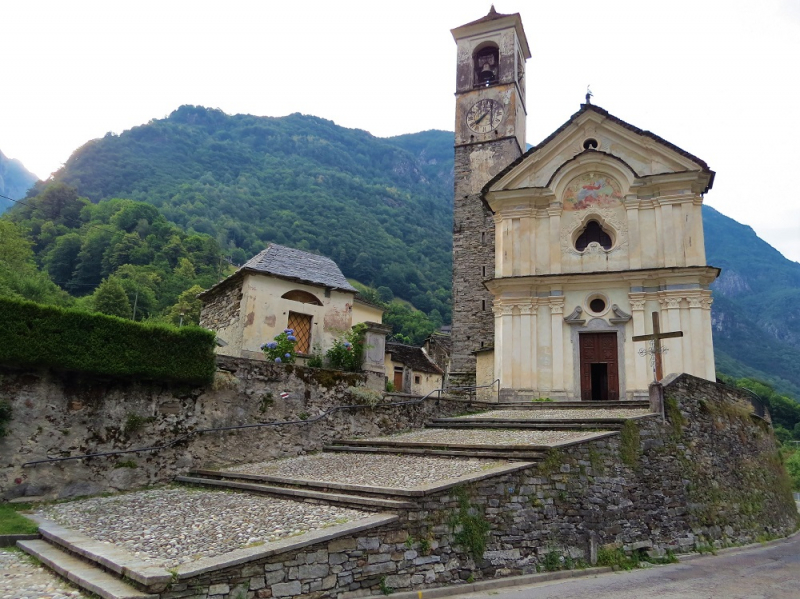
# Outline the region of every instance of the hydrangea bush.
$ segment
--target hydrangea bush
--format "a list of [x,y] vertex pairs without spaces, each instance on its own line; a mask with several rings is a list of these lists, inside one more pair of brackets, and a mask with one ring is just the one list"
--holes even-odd
[[360,323],[353,326],[351,330],[345,333],[334,341],[333,345],[326,353],[326,360],[329,367],[334,369],[353,372],[357,372],[361,371],[366,347],[365,343],[366,329],[366,324]]
[[273,341],[265,343],[261,347],[268,361],[279,363],[286,363],[291,364],[295,362],[296,355],[294,348],[297,340],[294,334],[294,330],[287,328],[281,333],[274,337]]

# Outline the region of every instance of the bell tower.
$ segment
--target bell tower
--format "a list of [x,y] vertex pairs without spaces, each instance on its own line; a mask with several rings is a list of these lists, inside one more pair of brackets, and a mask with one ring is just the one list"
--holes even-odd
[[519,13],[499,14],[492,5],[490,12],[482,18],[451,30],[457,46],[453,252],[453,297],[451,385],[475,385],[475,351],[492,347],[494,339],[494,317],[491,293],[485,289],[483,282],[494,277],[495,261],[495,229],[492,214],[481,199],[481,191],[485,184],[522,154],[525,149],[526,98],[525,93],[525,61],[531,56]]

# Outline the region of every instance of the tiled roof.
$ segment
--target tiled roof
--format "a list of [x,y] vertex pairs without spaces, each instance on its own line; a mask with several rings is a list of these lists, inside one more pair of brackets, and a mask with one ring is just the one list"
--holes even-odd
[[410,368],[414,371],[438,374],[442,374],[442,370],[434,363],[420,347],[412,346],[394,342],[386,342],[386,352],[390,353],[393,361],[402,363]]
[[355,292],[356,291],[348,282],[335,262],[330,258],[296,249],[272,243],[264,250],[252,258],[242,266],[240,270],[248,270],[327,287]]

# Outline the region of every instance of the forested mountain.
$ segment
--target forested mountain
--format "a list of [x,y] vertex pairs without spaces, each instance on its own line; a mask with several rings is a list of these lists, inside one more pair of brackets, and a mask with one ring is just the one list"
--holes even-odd
[[[38,179],[34,174],[29,172],[19,160],[7,158],[0,150],[0,194],[9,198],[16,199],[24,197],[26,193]],[[0,197],[0,214],[8,208],[14,203],[10,199]]]
[[[80,147],[54,178],[74,186],[94,203],[112,198],[130,198],[155,205],[171,221],[186,229],[190,236],[196,233],[212,235],[232,261],[240,264],[271,241],[319,252],[338,261],[345,275],[378,289],[382,298],[399,297],[439,319],[449,322],[450,298],[453,167],[452,133],[432,131],[381,139],[359,130],[344,129],[324,119],[296,114],[280,118],[229,115],[202,107],[183,106],[164,119],[156,120],[117,136],[111,134]],[[765,379],[782,392],[800,397],[800,301],[800,264],[787,260],[746,227],[712,209],[704,207],[708,263],[723,268],[723,275],[715,285],[714,330],[719,369],[727,374]]]
[[[295,114],[280,118],[228,115],[218,110],[183,105],[166,119],[155,120],[117,136],[110,134],[79,147],[54,178],[75,187],[94,203],[108,198],[128,198],[154,204],[166,218],[192,232],[211,234],[231,260],[240,265],[271,242],[318,252],[334,259],[347,276],[376,287],[384,286],[425,312],[450,321],[452,184],[432,160],[441,160],[442,148],[452,145],[452,134],[433,132],[421,134],[429,140],[418,143],[414,136],[403,136],[396,141],[376,138],[365,131],[346,129],[320,118]],[[452,156],[447,167],[452,172]]]

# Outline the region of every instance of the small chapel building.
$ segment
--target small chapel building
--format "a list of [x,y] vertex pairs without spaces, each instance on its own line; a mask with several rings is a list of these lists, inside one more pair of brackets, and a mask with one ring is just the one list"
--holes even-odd
[[[525,60],[531,56],[519,14],[503,15],[492,9],[486,17],[452,30],[458,47],[455,150],[456,172],[454,207],[453,348],[451,380],[487,385],[499,378],[500,396],[507,399],[614,400],[646,398],[653,378],[653,350],[658,351],[664,373],[686,373],[715,381],[709,287],[720,271],[706,264],[701,206],[714,181],[714,172],[702,160],[654,134],[629,124],[587,100],[570,119],[535,147],[525,151]],[[632,338],[654,333],[653,314],[674,337],[652,344]]]
[[[216,332],[221,344],[217,349],[219,354],[258,359],[263,358],[262,345],[287,328],[293,329],[297,338],[296,351],[304,357],[317,350],[323,352],[331,346],[335,338],[358,323],[367,322],[378,328],[383,316],[383,309],[359,298],[356,289],[348,282],[335,262],[329,258],[301,250],[271,243],[231,275],[197,296],[203,301],[199,325]],[[375,359],[382,370],[384,357],[382,341]]]

